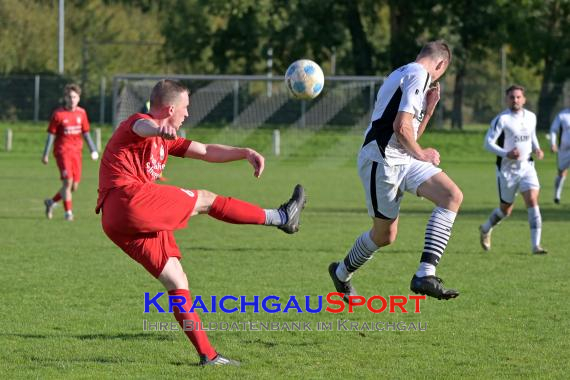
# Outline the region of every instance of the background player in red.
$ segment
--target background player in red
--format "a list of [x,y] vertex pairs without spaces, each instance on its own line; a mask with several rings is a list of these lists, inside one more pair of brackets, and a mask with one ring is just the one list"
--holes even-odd
[[[206,190],[185,189],[174,186],[154,183],[162,173],[169,155],[190,158],[219,163],[245,159],[254,167],[254,177],[260,177],[264,168],[264,157],[252,149],[213,144],[206,144],[177,137],[177,132],[188,115],[189,90],[178,82],[162,79],[154,87],[151,94],[150,113],[137,113],[122,122],[109,141],[102,156],[99,179],[99,195],[96,212],[102,211],[102,228],[110,239],[164,285],[170,295],[182,299],[184,303],[182,310],[174,306],[174,316],[183,328],[186,321],[200,322],[199,315],[189,310],[192,304],[187,277],[179,261],[181,254],[174,238],[173,231],[185,227],[190,217],[199,214],[206,214],[228,223],[269,225],[277,227],[287,233],[298,232],[301,211],[305,204],[304,188],[297,184],[290,200],[276,209],[264,209],[238,199],[218,195]],[[217,353],[202,330],[184,331],[200,355],[200,365],[240,365],[237,361],[228,359]]]
[[49,151],[55,140],[54,155],[59,169],[62,182],[62,187],[52,198],[44,200],[46,217],[50,220],[53,216],[53,209],[59,200],[64,199],[65,220],[73,221],[72,206],[72,192],[77,190],[81,178],[83,137],[87,141],[93,160],[97,160],[99,155],[89,133],[90,127],[86,111],[77,105],[80,101],[81,89],[77,84],[67,84],[64,89],[64,95],[65,105],[56,109],[52,116],[47,130],[48,135],[43,154],[42,163],[47,164]]

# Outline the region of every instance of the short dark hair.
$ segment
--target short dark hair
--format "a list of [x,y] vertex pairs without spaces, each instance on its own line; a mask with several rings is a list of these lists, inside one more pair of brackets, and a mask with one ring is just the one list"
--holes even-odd
[[179,82],[167,79],[163,79],[158,82],[153,88],[150,97],[151,108],[154,105],[172,105],[177,100],[179,95],[185,92],[189,94],[189,89],[185,86]]
[[427,57],[446,60],[451,63],[452,54],[449,45],[443,40],[437,40],[435,41],[431,41],[425,44],[418,55],[418,58]]
[[525,89],[524,87],[520,85],[515,84],[506,89],[505,94],[505,95],[509,95],[512,91],[518,90],[522,91],[523,95],[525,94]]
[[71,84],[67,84],[64,88],[64,94],[67,95],[72,91],[78,93],[76,94],[81,95],[81,89],[79,85],[74,83],[69,83]]

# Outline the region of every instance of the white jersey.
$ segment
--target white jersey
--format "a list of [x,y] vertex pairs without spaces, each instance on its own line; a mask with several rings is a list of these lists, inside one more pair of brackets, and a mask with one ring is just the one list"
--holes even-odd
[[[497,165],[499,170],[521,171],[526,169],[531,158],[531,153],[536,149],[540,148],[536,134],[536,115],[531,111],[524,109],[518,112],[513,112],[509,109],[507,109],[494,118],[488,131],[485,138],[485,148],[491,152],[497,155]],[[515,148],[518,149],[520,155],[517,161],[507,157],[507,153]]]
[[390,74],[379,89],[370,124],[365,133],[365,140],[359,156],[390,166],[411,163],[411,155],[398,141],[393,129],[393,123],[399,110],[413,114],[413,123],[414,135],[416,139],[419,126],[424,116],[425,111],[424,107],[425,95],[431,82],[431,77],[425,68],[417,63],[411,63],[397,69]]
[[550,128],[551,144],[558,145],[560,151],[570,151],[570,108],[567,108],[559,113],[553,121]]

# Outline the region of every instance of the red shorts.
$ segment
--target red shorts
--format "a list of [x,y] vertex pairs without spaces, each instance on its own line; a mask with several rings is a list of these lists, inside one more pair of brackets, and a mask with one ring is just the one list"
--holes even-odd
[[143,266],[156,278],[160,275],[169,257],[182,257],[174,238],[173,231],[186,227],[194,209],[198,195],[196,190],[188,190],[173,186],[148,183],[147,184],[124,187],[110,190],[103,201],[102,210],[102,222],[103,230],[111,240],[132,258]]
[[62,180],[70,178],[75,182],[79,183],[81,178],[82,164],[82,156],[81,152],[77,153],[69,153],[59,154],[55,155],[57,165],[59,169],[60,173],[60,179]]

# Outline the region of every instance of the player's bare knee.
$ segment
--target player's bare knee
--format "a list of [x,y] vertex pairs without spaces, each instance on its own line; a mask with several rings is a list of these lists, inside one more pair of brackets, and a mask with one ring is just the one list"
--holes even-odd
[[379,247],[383,247],[392,244],[396,240],[397,236],[397,229],[396,228],[385,231],[380,231],[372,230],[370,236],[373,242]]
[[454,188],[456,189],[453,189],[451,197],[452,202],[457,205],[458,208],[462,203],[463,201],[463,194],[461,190],[457,187]]
[[500,208],[500,209],[506,217],[509,217],[511,214],[513,210],[513,205],[511,204],[501,203]]
[[456,186],[447,189],[443,197],[443,202],[438,206],[454,211],[458,210],[463,200],[463,194],[461,190]]
[[197,214],[208,213],[211,207],[217,196],[217,194],[211,192],[206,190],[197,190],[198,196],[196,204],[194,209],[194,213]]
[[77,191],[78,187],[79,187],[79,183],[78,182],[74,182],[71,187],[71,191],[73,192]]

